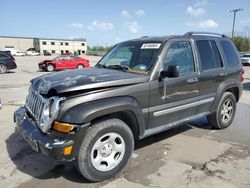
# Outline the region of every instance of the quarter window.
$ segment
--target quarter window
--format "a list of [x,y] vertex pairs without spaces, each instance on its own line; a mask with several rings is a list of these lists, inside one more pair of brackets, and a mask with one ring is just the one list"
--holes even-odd
[[203,41],[198,41],[196,42],[198,50],[200,56],[201,66],[202,70],[204,71],[208,70],[222,67],[222,62],[219,51],[218,50],[216,43],[214,41],[210,41],[202,40]]
[[238,65],[239,61],[238,57],[235,50],[232,45],[229,41],[221,41],[220,43],[224,52],[228,65],[233,66]]
[[178,65],[179,67],[180,75],[186,75],[186,74],[194,72],[194,60],[191,46],[189,42],[176,42],[172,44],[171,45],[169,48],[163,63],[164,66],[167,67],[171,65]]

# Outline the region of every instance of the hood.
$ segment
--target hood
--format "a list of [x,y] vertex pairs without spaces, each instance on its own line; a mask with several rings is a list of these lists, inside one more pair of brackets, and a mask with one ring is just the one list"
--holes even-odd
[[49,62],[53,62],[53,60],[45,60],[43,61],[42,61],[38,64],[43,64]]
[[73,91],[92,90],[127,85],[135,84],[145,82],[147,81],[149,77],[144,75],[136,74],[129,73],[116,70],[99,68],[87,68],[89,69],[70,70],[53,73],[38,77],[32,80],[31,81],[33,89],[37,91],[42,94],[47,95],[51,90],[56,91],[57,94],[69,92]]

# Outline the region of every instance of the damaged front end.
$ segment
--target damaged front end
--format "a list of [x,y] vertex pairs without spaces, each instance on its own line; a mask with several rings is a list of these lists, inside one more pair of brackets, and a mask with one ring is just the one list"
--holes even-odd
[[[48,98],[44,97],[30,87],[29,92],[27,97],[25,105],[16,110],[14,114],[14,121],[17,125],[18,130],[22,136],[32,148],[34,151],[40,152],[57,160],[64,161],[71,161],[75,159],[76,154],[75,150],[79,147],[75,144],[75,140],[80,136],[76,133],[80,132],[83,136],[82,132],[85,132],[85,128],[77,125],[73,126],[74,130],[70,128],[69,132],[59,132],[58,126],[58,122],[55,121],[61,105],[65,98],[61,97],[55,97],[55,96]],[[53,128],[55,123],[57,123],[57,129]]]

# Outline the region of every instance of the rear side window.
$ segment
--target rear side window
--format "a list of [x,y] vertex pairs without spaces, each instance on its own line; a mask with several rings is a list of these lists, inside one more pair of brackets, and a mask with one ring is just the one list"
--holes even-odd
[[221,57],[217,46],[215,42],[214,41],[210,41],[202,40],[203,41],[198,41],[196,42],[198,50],[200,57],[202,69],[204,71],[208,70],[213,69],[219,68],[223,66],[222,63]]
[[220,43],[224,52],[226,59],[227,62],[229,66],[234,66],[239,64],[239,60],[235,50],[231,43],[228,41],[221,41]]

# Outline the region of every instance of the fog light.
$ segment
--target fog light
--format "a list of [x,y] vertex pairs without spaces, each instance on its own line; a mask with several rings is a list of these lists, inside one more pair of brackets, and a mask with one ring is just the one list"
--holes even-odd
[[69,146],[65,148],[64,151],[64,155],[70,155],[72,150],[72,146]]
[[72,129],[73,131],[74,126],[71,124],[64,123],[58,122],[54,122],[54,124],[53,128],[58,131],[60,132],[67,133],[69,133]]

